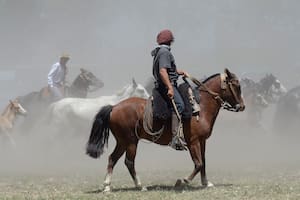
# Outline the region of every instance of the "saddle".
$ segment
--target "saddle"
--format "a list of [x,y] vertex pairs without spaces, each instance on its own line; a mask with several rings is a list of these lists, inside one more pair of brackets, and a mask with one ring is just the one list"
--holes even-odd
[[[158,133],[154,133],[155,129],[159,128],[157,127],[153,127],[154,123],[153,122],[158,120],[159,121],[165,121],[171,118],[172,110],[172,106],[171,102],[167,96],[162,94],[158,89],[154,88],[152,91],[152,96],[149,97],[147,101],[144,113],[143,126],[147,133],[151,135],[155,135]],[[188,119],[192,117],[193,115],[197,115],[200,111],[195,112],[194,107],[191,102],[191,94],[188,92],[192,91],[192,94],[195,99],[194,98],[195,102],[199,107],[200,99],[200,94],[198,88],[192,88],[187,82],[181,84],[178,88],[179,92],[183,99],[185,105],[185,109],[182,114],[182,118],[184,119]]]
[[[48,86],[44,87],[39,91],[39,96],[41,100],[48,101],[50,100],[52,95],[50,90]],[[64,87],[60,87],[60,90],[64,92],[65,88],[64,90]]]
[[[171,117],[171,112],[172,106],[171,102],[167,96],[162,92],[155,88],[154,88],[152,92],[152,101],[153,117],[158,119],[165,120]],[[192,88],[188,83],[184,82],[185,83],[180,84],[178,88],[178,90],[184,102],[185,108],[182,114],[182,118],[185,119],[190,118],[195,114],[198,112],[194,112],[193,105],[191,99],[193,96],[194,103],[199,104],[200,102],[200,94],[198,88]]]

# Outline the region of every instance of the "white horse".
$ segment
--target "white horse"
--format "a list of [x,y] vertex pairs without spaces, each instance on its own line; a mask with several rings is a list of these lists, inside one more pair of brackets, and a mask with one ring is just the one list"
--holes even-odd
[[150,96],[146,90],[141,84],[137,84],[133,78],[133,82],[123,87],[123,89],[113,95],[109,96],[101,96],[97,98],[65,98],[61,100],[50,105],[46,115],[46,124],[59,130],[55,130],[61,132],[63,131],[66,132],[74,131],[78,132],[84,130],[90,126],[94,117],[101,107],[109,104],[113,105],[127,98],[132,97],[138,97],[147,98]]

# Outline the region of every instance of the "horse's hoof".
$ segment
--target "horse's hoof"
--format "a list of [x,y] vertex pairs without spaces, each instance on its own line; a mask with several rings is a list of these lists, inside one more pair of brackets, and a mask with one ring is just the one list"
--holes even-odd
[[214,184],[210,182],[208,182],[206,187],[210,188],[208,187],[214,187]]
[[175,184],[175,188],[179,188],[182,187],[182,183],[183,183],[182,179],[177,179],[176,183]]
[[177,179],[176,183],[175,184],[175,188],[181,188],[188,185],[190,181],[188,179],[184,178],[185,179]]
[[103,193],[110,193],[111,191],[111,187],[109,186],[105,186],[103,190]]
[[136,188],[141,191],[147,191],[147,188],[146,187],[141,185],[137,185]]
[[214,184],[208,181],[204,184],[201,184],[206,188],[214,187]]

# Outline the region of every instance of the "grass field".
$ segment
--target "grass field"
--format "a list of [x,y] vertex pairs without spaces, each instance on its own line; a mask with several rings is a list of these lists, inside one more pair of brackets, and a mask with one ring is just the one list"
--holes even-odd
[[104,174],[99,174],[87,172],[62,172],[53,174],[49,173],[43,173],[42,175],[26,173],[20,174],[11,174],[1,175],[0,190],[0,199],[122,199],[126,200],[139,199],[181,199],[205,199],[209,200],[222,199],[228,199],[232,200],[237,199],[255,199],[259,200],[266,199],[266,200],[275,199],[281,200],[285,199],[296,200],[300,199],[300,169],[289,169],[285,171],[279,171],[263,169],[247,169],[249,170],[229,171],[214,171],[210,172],[210,179],[215,185],[215,187],[209,188],[202,188],[199,184],[199,177],[196,177],[194,181],[190,185],[176,191],[174,187],[176,179],[186,176],[191,171],[166,171],[168,170],[158,171],[154,170],[141,172],[140,175],[143,185],[147,187],[148,191],[143,192],[135,190],[133,183],[127,172],[116,172],[113,177],[113,192],[105,194],[101,191]]

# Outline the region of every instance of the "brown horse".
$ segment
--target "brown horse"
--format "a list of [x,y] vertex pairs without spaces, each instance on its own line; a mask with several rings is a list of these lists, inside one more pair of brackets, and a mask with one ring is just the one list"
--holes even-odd
[[[98,158],[103,152],[104,145],[107,145],[110,129],[116,140],[116,146],[108,160],[107,174],[104,183],[104,192],[112,190],[110,186],[113,169],[119,158],[126,152],[125,164],[129,171],[137,188],[144,189],[135,171],[135,160],[138,142],[140,138],[146,139],[161,145],[168,145],[171,140],[172,134],[170,128],[171,121],[169,120],[163,125],[161,121],[160,127],[165,124],[162,134],[154,140],[153,136],[148,134],[143,127],[143,118],[146,104],[146,100],[141,98],[129,98],[113,106],[109,105],[102,108],[95,117],[89,140],[86,149],[87,154],[94,158]],[[243,111],[245,107],[243,100],[241,96],[241,91],[239,81],[237,77],[226,68],[225,73],[212,75],[202,83],[193,78],[193,80],[199,87],[201,98],[200,106],[201,110],[199,115],[183,121],[183,129],[185,140],[195,167],[191,175],[184,179],[179,179],[175,186],[179,186],[182,184],[186,184],[193,180],[196,174],[200,172],[202,185],[207,186],[214,186],[207,181],[205,166],[205,156],[206,140],[211,135],[215,121],[221,107],[231,111]]]
[[0,117],[0,135],[4,134],[9,140],[12,145],[15,146],[15,142],[14,141],[11,137],[9,132],[12,130],[15,118],[16,118],[17,114],[25,115],[27,112],[21,105],[18,101],[18,99],[14,99],[16,100],[10,100],[9,104],[8,104]]

